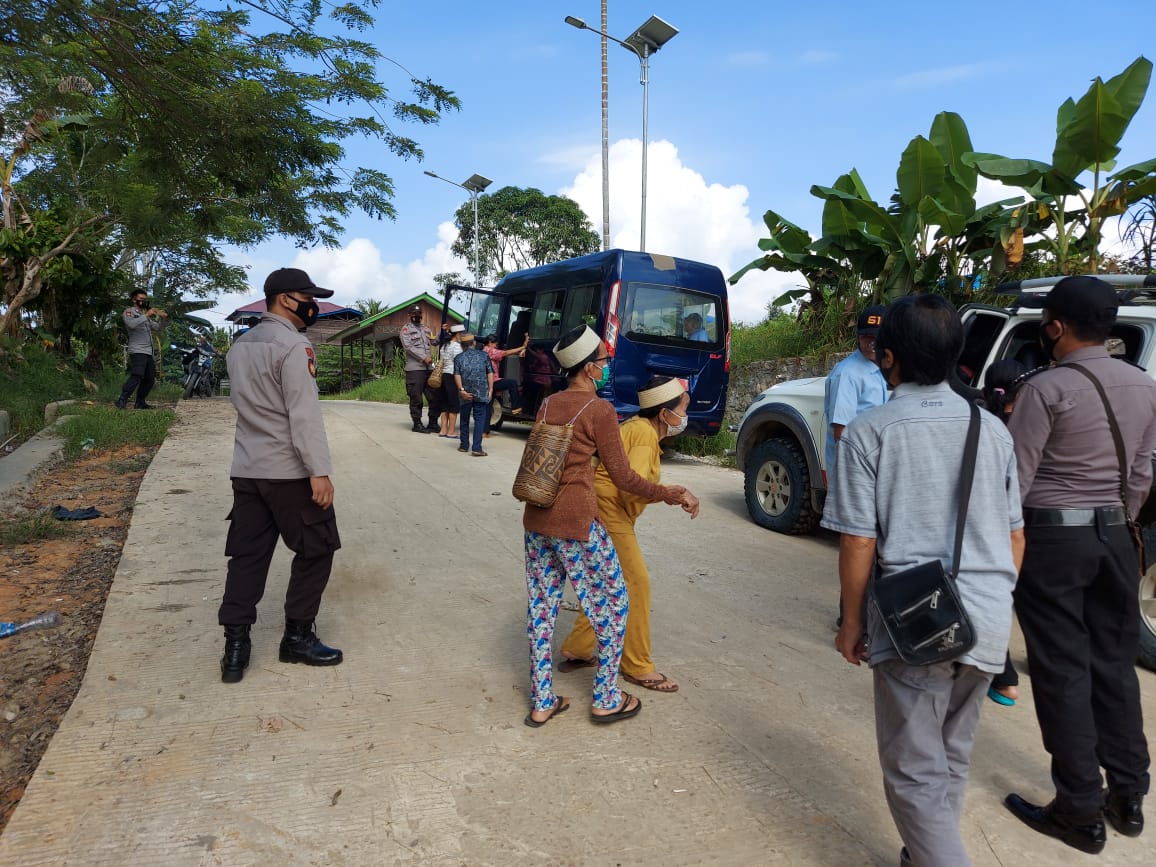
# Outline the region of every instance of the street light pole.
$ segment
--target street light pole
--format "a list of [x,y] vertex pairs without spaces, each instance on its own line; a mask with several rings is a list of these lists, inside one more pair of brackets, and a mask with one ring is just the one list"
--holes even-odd
[[474,224],[473,229],[474,265],[474,288],[480,288],[479,230],[478,211],[478,194],[484,191],[493,181],[478,174],[473,174],[464,183],[458,183],[441,176],[431,171],[425,170],[424,174],[466,190],[470,193],[473,207]]
[[[607,34],[604,29],[593,28],[581,19],[567,15],[563,21],[578,29],[589,30],[621,45],[635,54],[640,62],[640,82],[643,87],[642,175],[641,182],[641,206],[640,251],[645,252],[647,179],[649,58],[680,31],[656,16],[652,16],[624,41]],[[604,175],[604,191],[609,187]]]

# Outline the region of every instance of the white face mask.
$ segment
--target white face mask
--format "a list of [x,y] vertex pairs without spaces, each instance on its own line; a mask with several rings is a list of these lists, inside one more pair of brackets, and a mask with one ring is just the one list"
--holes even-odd
[[672,410],[669,410],[669,412],[679,418],[680,422],[675,426],[667,425],[667,436],[674,436],[682,433],[686,428],[688,424],[688,416],[684,415],[680,416]]

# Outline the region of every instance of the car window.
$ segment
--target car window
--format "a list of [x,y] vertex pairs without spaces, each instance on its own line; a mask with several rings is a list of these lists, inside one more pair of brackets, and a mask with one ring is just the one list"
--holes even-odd
[[697,348],[717,347],[723,338],[725,313],[719,297],[676,287],[633,282],[626,284],[626,298],[624,314],[625,336],[637,342],[679,345]]

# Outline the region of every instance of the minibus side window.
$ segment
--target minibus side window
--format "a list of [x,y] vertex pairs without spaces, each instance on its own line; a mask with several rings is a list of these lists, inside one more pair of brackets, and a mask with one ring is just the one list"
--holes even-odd
[[601,284],[593,284],[572,288],[568,291],[562,318],[562,333],[564,334],[583,324],[594,327],[596,323],[600,305],[601,295]]
[[555,291],[539,293],[534,299],[530,327],[530,339],[544,339],[557,340],[564,332],[562,328],[562,316],[565,291]]

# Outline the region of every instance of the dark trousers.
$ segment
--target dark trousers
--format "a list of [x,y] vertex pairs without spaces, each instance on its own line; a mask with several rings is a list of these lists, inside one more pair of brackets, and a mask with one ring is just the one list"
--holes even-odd
[[1135,667],[1139,642],[1138,570],[1136,552],[1126,526],[1094,527],[1027,526],[1025,556],[1015,595],[1015,608],[1025,636],[1036,711],[1046,749],[1051,755],[1057,814],[1073,818],[1088,818],[1099,813],[1102,803],[1100,767],[1106,770],[1109,789],[1120,795],[1147,794],[1149,757],[1143,729],[1139,685]]
[[156,377],[156,367],[154,358],[151,353],[131,353],[129,357],[129,375],[123,386],[119,400],[121,404],[127,403],[128,398],[136,391],[136,406],[139,407],[145,404],[147,396],[155,383]]
[[[481,400],[464,401],[460,403],[459,427],[460,443],[461,447],[477,452],[483,451],[482,446],[483,433],[490,410],[490,402]],[[473,424],[472,441],[471,443],[471,419]]]
[[334,553],[341,546],[333,508],[322,509],[313,502],[310,479],[276,480],[232,478],[234,502],[228,517],[230,523],[225,550],[229,559],[223,600],[219,609],[219,624],[239,625],[255,623],[257,605],[263,596],[270,564],[279,535],[294,554],[285,601],[285,617],[290,620],[313,621],[319,609],[321,598],[329,579]]
[[438,427],[437,415],[433,411],[436,400],[432,390],[428,385],[428,370],[405,370],[406,393],[409,398],[409,405],[411,418],[414,424],[421,425],[422,407],[423,395],[430,405],[430,419],[427,427]]

